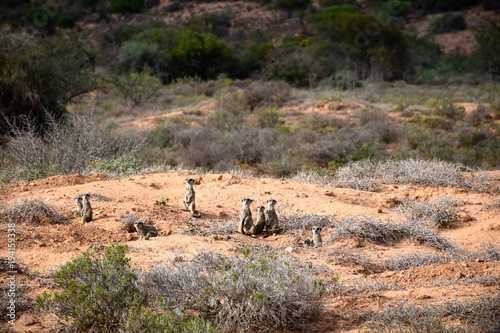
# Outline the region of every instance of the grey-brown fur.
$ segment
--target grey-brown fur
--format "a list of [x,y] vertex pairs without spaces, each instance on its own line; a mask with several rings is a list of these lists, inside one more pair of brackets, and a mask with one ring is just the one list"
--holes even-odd
[[265,230],[270,234],[276,234],[282,231],[282,229],[279,225],[279,220],[276,212],[274,206],[276,205],[277,201],[271,198],[267,200],[267,208],[265,212],[266,218],[266,225]]
[[242,198],[242,207],[240,211],[240,215],[239,232],[244,235],[249,235],[251,230],[253,226],[253,221],[252,214],[250,209],[250,205],[253,201],[254,200],[248,198],[244,198],[243,200]]
[[304,245],[309,246],[315,247],[319,247],[322,246],[322,241],[321,234],[322,228],[320,227],[315,226],[311,228],[312,237],[312,241],[308,239],[304,240]]
[[265,227],[266,223],[265,211],[265,207],[263,206],[258,206],[257,209],[257,219],[255,225],[251,228],[250,233],[253,237],[262,233]]
[[185,211],[190,211],[193,217],[200,217],[200,212],[196,211],[195,198],[195,193],[193,185],[196,181],[192,178],[187,178],[186,181],[185,196],[183,202]]
[[146,225],[141,221],[135,221],[134,226],[141,239],[143,239],[147,240],[151,237],[154,237],[158,236],[158,232],[156,228],[153,226]]
[[77,209],[76,210],[76,216],[81,217],[82,215],[83,207],[82,198],[80,197],[76,197],[74,198],[76,205]]
[[90,194],[86,193],[88,194],[84,194],[83,198],[82,209],[82,219],[81,221],[82,223],[91,222],[93,218],[93,213],[91,205],[89,201],[90,195]]

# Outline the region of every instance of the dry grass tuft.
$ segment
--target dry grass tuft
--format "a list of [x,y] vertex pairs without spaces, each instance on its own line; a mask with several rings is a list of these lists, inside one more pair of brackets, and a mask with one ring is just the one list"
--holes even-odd
[[14,223],[24,223],[34,225],[39,225],[47,223],[52,224],[65,224],[69,222],[68,218],[61,214],[54,208],[43,201],[39,199],[29,200],[24,199],[20,204],[15,204],[6,209],[2,210],[2,214],[5,222]]

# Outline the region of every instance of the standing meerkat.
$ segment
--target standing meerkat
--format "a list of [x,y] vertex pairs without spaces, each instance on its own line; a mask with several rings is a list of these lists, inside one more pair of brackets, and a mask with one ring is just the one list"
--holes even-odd
[[314,247],[321,247],[322,245],[322,241],[321,234],[322,228],[320,227],[315,226],[311,228],[312,237],[312,241],[308,239],[304,240],[304,245]]
[[261,205],[257,207],[257,219],[255,225],[251,228],[250,233],[252,237],[256,237],[256,235],[258,235],[262,233],[265,227],[266,223],[265,211],[265,207]]
[[83,198],[82,211],[82,215],[81,213],[82,219],[81,221],[82,223],[91,222],[93,218],[93,213],[89,200],[90,194],[86,193],[88,194],[84,194]]
[[254,200],[248,198],[244,198],[243,200],[242,198],[242,207],[240,212],[240,216],[239,231],[241,234],[246,235],[250,234],[250,232],[253,226],[253,221],[252,214],[250,209],[250,205],[253,201]]
[[76,205],[77,209],[76,210],[76,215],[77,217],[81,217],[82,215],[83,207],[82,198],[78,196],[74,198]]
[[269,234],[273,234],[274,235],[282,231],[282,229],[279,225],[279,220],[276,212],[274,206],[276,205],[277,201],[271,198],[267,200],[267,208],[265,213],[266,215],[266,230]]
[[158,236],[158,232],[156,228],[154,226],[150,226],[146,225],[141,221],[136,221],[135,223],[134,221],[134,226],[141,239],[149,240],[150,237],[154,237]]
[[184,210],[189,211],[190,211],[193,217],[200,217],[201,215],[197,210],[196,212],[195,199],[195,192],[193,186],[194,182],[196,181],[192,178],[187,178],[186,181],[185,196],[183,202],[184,206]]

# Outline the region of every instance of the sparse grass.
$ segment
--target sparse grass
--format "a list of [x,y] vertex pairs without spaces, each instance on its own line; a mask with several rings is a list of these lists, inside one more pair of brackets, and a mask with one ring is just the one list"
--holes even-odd
[[42,200],[40,199],[29,200],[25,199],[20,203],[11,205],[9,208],[5,208],[1,213],[3,217],[4,222],[13,223],[23,223],[37,225],[46,223],[53,224],[65,224],[69,222],[68,218],[61,214],[54,208]]
[[166,264],[156,266],[151,271],[144,273],[143,280],[147,281],[147,292],[151,297],[162,299],[164,305],[173,310],[185,308],[197,311],[202,317],[211,319],[222,331],[232,331],[240,329],[266,331],[296,329],[304,329],[308,322],[320,315],[322,306],[320,300],[324,287],[299,269],[293,258],[265,248],[258,250],[248,249],[241,258],[225,258],[217,254],[203,252],[195,256],[191,263],[180,263],[174,267]]
[[188,225],[188,229],[184,230],[182,234],[189,235],[207,236],[224,235],[229,235],[233,234],[238,231],[238,219],[232,218],[228,220],[218,220],[212,221],[207,228],[206,223],[201,222],[197,222],[197,220],[188,220],[184,222]]
[[390,290],[401,290],[402,288],[394,284],[385,281],[380,279],[358,279],[347,282],[338,281],[328,286],[328,292],[334,295],[343,296],[353,296],[362,294],[371,293]]

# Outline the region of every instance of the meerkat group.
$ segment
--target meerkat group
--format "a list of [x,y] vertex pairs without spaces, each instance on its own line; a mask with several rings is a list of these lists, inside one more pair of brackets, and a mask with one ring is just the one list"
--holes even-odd
[[322,241],[321,234],[322,228],[317,226],[315,226],[311,228],[312,240],[306,239],[304,241],[304,245],[311,247],[321,247],[322,245]]
[[83,199],[79,196],[74,198],[76,205],[76,215],[77,217],[81,217],[81,219],[80,223],[84,223],[91,222],[93,219],[93,213],[91,205],[89,200],[90,196],[91,195],[87,193],[83,195]]
[[255,237],[261,234],[265,234],[264,238],[279,233],[282,229],[279,225],[279,220],[274,207],[277,202],[275,199],[271,199],[267,200],[267,208],[261,205],[257,207],[257,219],[254,225],[252,214],[250,206],[253,200],[248,198],[242,198],[242,206],[240,212],[240,219],[238,232],[244,235]]

